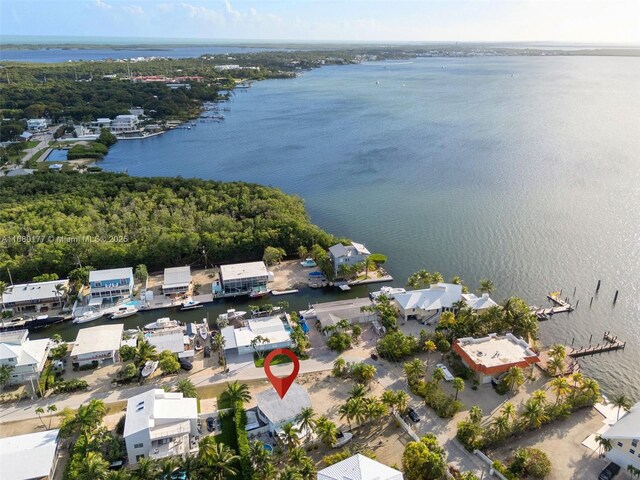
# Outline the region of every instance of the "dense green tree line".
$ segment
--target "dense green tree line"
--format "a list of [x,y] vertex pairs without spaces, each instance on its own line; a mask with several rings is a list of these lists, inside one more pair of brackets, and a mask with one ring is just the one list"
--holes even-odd
[[7,267],[11,269],[14,281],[27,280],[44,273],[56,273],[62,278],[80,264],[103,268],[145,264],[152,270],[174,265],[182,265],[202,261],[204,247],[209,263],[225,263],[238,261],[259,260],[267,246],[281,247],[289,254],[294,254],[301,245],[310,246],[315,243],[326,247],[339,241],[310,222],[301,199],[285,194],[277,189],[239,182],[225,183],[195,179],[131,177],[123,174],[103,173],[89,175],[44,173],[26,177],[3,178],[0,182],[0,279],[7,280]]

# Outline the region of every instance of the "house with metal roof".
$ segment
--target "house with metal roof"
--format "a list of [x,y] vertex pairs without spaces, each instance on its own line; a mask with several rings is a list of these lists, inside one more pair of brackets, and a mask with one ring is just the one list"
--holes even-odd
[[7,385],[23,384],[33,380],[37,381],[45,365],[49,351],[50,345],[50,339],[28,340],[28,330],[15,330],[0,333],[0,365],[5,365],[13,367]]
[[479,297],[472,293],[467,294],[462,294],[462,299],[466,305],[476,311],[481,311],[499,305],[490,298],[488,293],[484,293]]
[[124,432],[124,438],[126,445],[129,463],[135,465],[145,458],[160,459],[170,457],[192,455],[197,454],[199,436],[197,402],[196,398],[184,398],[182,393],[166,392],[161,389],[152,389],[130,398],[127,403]]
[[58,428],[24,435],[0,438],[0,477],[4,480],[53,480],[58,462],[59,432]]
[[317,476],[317,480],[403,480],[403,474],[399,471],[360,454],[356,454],[346,459],[336,463],[322,470],[318,471]]
[[10,309],[15,312],[32,311],[37,312],[54,308],[61,308],[63,303],[63,299],[68,288],[69,281],[64,279],[49,281],[20,284],[7,286],[6,290],[2,295],[2,302],[5,309]]
[[257,414],[259,419],[268,425],[269,431],[277,434],[283,425],[289,422],[296,424],[296,418],[304,408],[312,407],[311,400],[305,388],[294,382],[290,387],[285,396],[281,399],[275,389],[271,387],[263,391],[256,394],[257,406]]
[[167,294],[186,293],[189,289],[191,282],[191,275],[190,266],[179,267],[165,268],[164,273],[164,278],[162,286],[162,290],[165,295]]
[[[243,326],[239,328],[230,325],[222,329],[221,333],[225,339],[225,352],[237,353],[238,355],[253,353],[256,349],[259,351],[269,351],[278,348],[289,348],[292,344],[290,333],[280,315],[270,317],[254,318],[245,321]],[[251,344],[252,340],[259,336],[266,338],[268,342],[257,345],[255,350]]]
[[605,453],[606,457],[620,466],[624,471],[629,464],[640,470],[640,402],[638,402],[625,414],[613,424],[610,428],[601,434],[602,437],[608,439],[612,446],[611,450]]
[[346,265],[350,266],[364,261],[369,257],[370,253],[368,249],[362,244],[351,242],[351,245],[344,245],[339,243],[329,248],[329,255],[334,267],[334,274],[338,274],[341,265]]
[[399,310],[400,315],[406,320],[413,318],[420,321],[428,322],[435,319],[441,312],[454,310],[455,304],[461,300],[462,296],[462,285],[443,283],[432,284],[429,289],[421,289],[409,291],[405,293],[400,293],[395,295],[394,301]]

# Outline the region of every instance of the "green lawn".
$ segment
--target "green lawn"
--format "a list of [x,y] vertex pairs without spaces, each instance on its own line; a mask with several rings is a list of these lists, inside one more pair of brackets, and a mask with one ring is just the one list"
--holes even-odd
[[[214,438],[216,438],[216,442],[225,444],[236,452],[238,451],[237,438],[233,415],[232,411],[225,414],[226,415],[221,416],[221,433]],[[226,399],[220,396],[219,396],[217,400],[219,410],[231,408],[231,403]]]
[[[284,355],[278,355],[271,361],[271,365],[277,365],[282,364],[291,363],[292,360],[288,357]],[[256,352],[254,355],[254,363],[255,367],[260,368],[264,367],[264,363],[266,356],[271,352],[265,352],[261,359]],[[306,354],[302,356],[298,356],[299,360],[302,361],[306,360],[310,357]]]
[[24,145],[23,151],[25,149],[30,149],[35,147],[41,142],[37,141],[26,141],[28,142],[24,142],[25,147]]

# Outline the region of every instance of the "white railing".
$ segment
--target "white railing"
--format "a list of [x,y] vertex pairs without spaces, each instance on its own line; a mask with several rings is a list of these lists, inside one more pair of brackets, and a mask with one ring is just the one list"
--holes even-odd
[[473,453],[481,459],[485,463],[489,466],[489,475],[496,476],[502,480],[509,480],[505,476],[498,471],[492,468],[493,463],[492,459],[476,448]]

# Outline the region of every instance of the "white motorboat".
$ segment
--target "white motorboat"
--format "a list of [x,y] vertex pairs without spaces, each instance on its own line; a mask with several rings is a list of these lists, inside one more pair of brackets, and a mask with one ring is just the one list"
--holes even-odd
[[349,442],[352,438],[353,436],[350,432],[346,432],[338,431],[338,434],[336,435],[337,441],[332,446],[332,448],[339,448],[343,446]]
[[157,321],[145,325],[143,329],[150,330],[155,330],[169,328],[178,326],[178,322],[167,317],[158,319]]
[[223,320],[230,321],[237,318],[242,318],[248,312],[242,311],[237,311],[234,309],[228,309],[227,312],[218,316],[218,320]]
[[209,329],[205,319],[203,323],[198,326],[198,333],[200,337],[204,340],[207,340],[209,336]]
[[392,300],[394,299],[395,295],[400,294],[406,293],[406,290],[403,288],[396,288],[387,286],[383,286],[379,291],[369,293],[370,298],[375,301],[381,296],[384,295],[387,299]]
[[120,319],[128,317],[134,315],[138,312],[137,308],[132,306],[129,306],[125,307],[121,307],[109,317],[112,319]]
[[141,375],[144,379],[145,378],[151,375],[157,369],[159,362],[150,360],[145,363],[145,365],[141,371]]
[[180,310],[183,311],[195,309],[204,307],[203,306],[201,302],[190,299],[181,304],[181,306]]
[[79,324],[91,322],[103,317],[104,313],[101,311],[96,311],[90,310],[77,317],[73,321],[74,324]]

